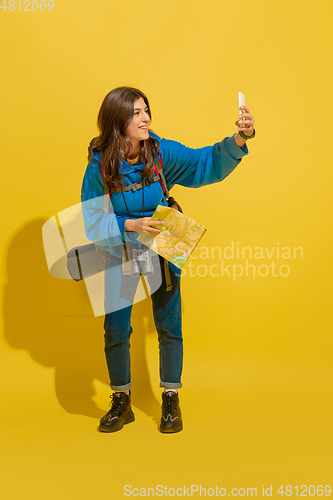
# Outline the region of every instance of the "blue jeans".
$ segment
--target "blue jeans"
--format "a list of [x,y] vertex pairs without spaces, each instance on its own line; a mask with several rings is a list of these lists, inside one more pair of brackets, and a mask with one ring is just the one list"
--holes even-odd
[[[106,270],[105,277],[106,284],[105,299],[110,304],[106,306],[106,311],[113,311],[106,313],[104,322],[105,336],[105,353],[112,389],[116,391],[128,390],[131,386],[130,353],[130,337],[133,331],[131,324],[131,317],[133,300],[140,278],[134,278],[130,276],[121,276],[121,266],[116,266],[110,273]],[[182,386],[181,379],[183,360],[183,350],[181,304],[180,285],[181,270],[175,265],[168,263],[172,286],[172,290],[167,291],[164,269],[164,259],[156,254],[153,258],[154,275],[160,274],[163,282],[151,295],[153,310],[153,314],[159,342],[160,380],[160,387],[171,388],[178,388]],[[111,300],[115,303],[119,303],[121,307],[110,307]],[[154,277],[148,277],[149,285]],[[125,298],[123,291],[125,287],[127,291]]]

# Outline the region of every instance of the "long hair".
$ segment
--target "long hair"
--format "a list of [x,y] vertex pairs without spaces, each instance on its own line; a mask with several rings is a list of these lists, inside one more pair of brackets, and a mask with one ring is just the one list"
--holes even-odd
[[[93,150],[100,150],[101,166],[105,180],[112,191],[121,191],[121,188],[124,184],[123,176],[121,167],[123,159],[127,158],[132,149],[132,145],[125,132],[127,127],[132,121],[134,114],[134,102],[141,97],[148,108],[148,112],[151,120],[151,111],[147,97],[138,89],[131,87],[124,86],[115,88],[106,95],[99,111],[97,122],[100,134],[96,137],[92,139],[88,148],[88,160],[91,159]],[[159,143],[157,139],[150,136],[147,140],[141,141],[141,160],[145,165],[141,175],[146,178],[152,177],[154,170],[154,158],[159,154]]]

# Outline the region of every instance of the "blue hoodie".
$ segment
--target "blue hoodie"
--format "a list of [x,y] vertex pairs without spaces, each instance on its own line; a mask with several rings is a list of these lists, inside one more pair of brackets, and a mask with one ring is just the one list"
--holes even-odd
[[[195,149],[189,148],[176,141],[161,138],[151,131],[148,133],[159,141],[164,174],[169,192],[176,183],[186,187],[196,188],[221,181],[229,175],[240,162],[243,156],[248,154],[246,143],[241,149],[236,143],[233,137],[228,137],[213,145]],[[104,205],[104,197],[103,178],[99,166],[100,152],[95,150],[92,158],[89,162],[84,176],[81,193],[84,221],[87,238],[114,255],[121,257],[123,242],[135,240],[139,233],[125,232],[125,222],[129,216],[121,193],[112,193],[109,205],[109,213],[103,211]],[[134,192],[131,190],[123,193],[132,219],[151,217],[158,205],[167,205],[160,183],[156,182]],[[142,179],[140,174],[144,168],[144,164],[131,165],[123,160],[123,168],[126,184],[139,183]],[[143,202],[142,195],[144,195],[144,216],[143,213]]]

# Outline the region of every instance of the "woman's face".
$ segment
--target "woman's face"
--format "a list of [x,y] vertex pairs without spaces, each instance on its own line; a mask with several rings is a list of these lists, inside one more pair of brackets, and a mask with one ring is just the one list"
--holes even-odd
[[142,140],[147,140],[149,137],[148,127],[150,122],[150,117],[148,113],[148,108],[145,103],[142,97],[141,97],[134,102],[134,114],[133,118],[131,122],[127,127],[125,132],[130,141],[134,147]]

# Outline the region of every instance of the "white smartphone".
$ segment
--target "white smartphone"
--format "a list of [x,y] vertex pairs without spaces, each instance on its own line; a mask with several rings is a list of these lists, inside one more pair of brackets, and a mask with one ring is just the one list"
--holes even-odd
[[[240,109],[240,106],[245,106],[245,96],[240,92],[238,92],[238,96],[239,106]],[[242,113],[243,111],[242,112],[239,108],[239,112]]]

